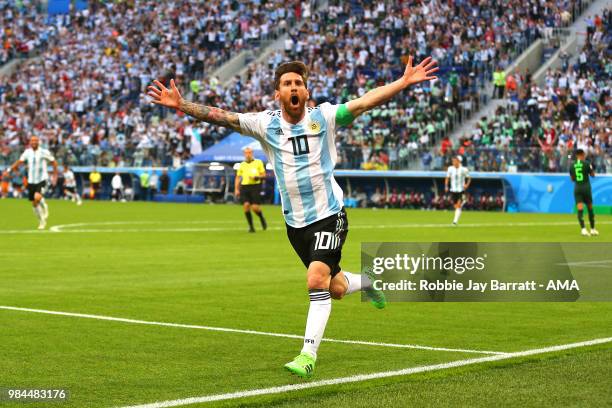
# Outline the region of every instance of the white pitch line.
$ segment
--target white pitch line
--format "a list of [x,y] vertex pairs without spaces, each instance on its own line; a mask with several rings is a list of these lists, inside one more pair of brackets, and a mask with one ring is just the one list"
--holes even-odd
[[608,337],[575,343],[554,346],[498,355],[453,361],[448,363],[414,367],[398,370],[350,376],[318,381],[274,387],[249,390],[223,394],[206,395],[204,396],[150,403],[150,404],[128,406],[123,408],[163,408],[218,401],[236,399],[255,396],[283,393],[312,388],[358,382],[398,376],[405,376],[420,373],[447,369],[470,365],[529,356],[612,342],[612,337]]
[[566,266],[589,266],[595,268],[610,268],[609,264],[611,264],[612,260],[598,260],[594,261],[580,261],[564,263],[558,263],[555,265]]
[[[8,306],[0,306],[0,309],[15,311],[27,312],[74,317],[118,322],[134,324],[173,327],[235,333],[297,339],[303,340],[303,336],[290,334],[267,332],[243,329],[238,329],[208,326],[182,324],[176,323],[160,322],[139,320],[107,316],[88,314],[66,312]],[[503,352],[480,350],[460,349],[437,347],[409,344],[402,344],[371,342],[367,341],[334,339],[324,338],[323,341],[335,343],[350,344],[369,346],[399,348],[454,352],[499,355],[507,354]]]
[[[226,231],[244,231],[242,227],[227,228],[223,227],[179,228],[135,228],[103,229],[99,228],[65,229],[80,226],[113,225],[161,224],[173,224],[186,223],[181,221],[171,222],[134,222],[126,221],[124,222],[94,223],[89,223],[67,224],[49,227],[51,228],[45,231],[31,230],[0,230],[0,234],[28,234],[61,233],[131,233],[154,232],[203,232]],[[560,222],[531,222],[485,223],[459,224],[460,228],[518,227],[569,226],[575,225],[574,221]],[[408,224],[376,224],[372,225],[360,224],[351,224],[348,230],[361,229],[385,229],[389,228],[398,229],[431,228],[451,228],[449,224],[445,223],[433,223],[421,224],[412,223]],[[285,230],[284,226],[278,227],[269,227],[268,230]],[[607,225],[612,224],[612,221],[598,221],[598,224]],[[191,222],[195,224],[199,222]]]

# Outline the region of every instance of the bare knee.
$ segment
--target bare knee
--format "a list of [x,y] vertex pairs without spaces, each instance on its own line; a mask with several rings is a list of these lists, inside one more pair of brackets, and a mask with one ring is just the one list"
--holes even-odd
[[307,276],[307,283],[308,289],[329,289],[330,285],[330,270],[328,266],[323,263],[318,261],[313,261],[310,265],[308,269]]
[[250,212],[251,208],[251,207],[250,203],[244,203],[243,206],[244,212]]
[[338,300],[342,299],[345,295],[348,289],[348,284],[345,277],[341,271],[331,279],[330,284],[330,294],[332,298]]
[[346,288],[342,287],[343,286],[331,284],[330,287],[330,294],[333,299],[339,300],[343,298],[346,293]]

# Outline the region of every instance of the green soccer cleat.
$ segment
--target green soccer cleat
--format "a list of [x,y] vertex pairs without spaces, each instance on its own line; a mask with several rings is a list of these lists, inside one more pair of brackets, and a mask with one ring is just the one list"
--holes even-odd
[[303,378],[308,378],[312,377],[314,371],[315,365],[315,359],[310,355],[306,353],[301,353],[292,361],[284,365],[285,369],[286,369],[293,374]]
[[[374,289],[373,285],[372,287],[365,289],[366,294],[370,299],[372,304],[378,309],[385,309],[387,301],[383,291]],[[377,279],[373,272],[371,267],[366,267],[363,272],[370,280],[372,282]]]

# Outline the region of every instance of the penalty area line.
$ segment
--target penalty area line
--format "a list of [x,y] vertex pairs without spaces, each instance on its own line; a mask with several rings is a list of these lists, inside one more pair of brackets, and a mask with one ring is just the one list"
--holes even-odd
[[[299,335],[240,329],[175,323],[148,321],[108,316],[56,311],[8,306],[0,306],[0,310],[6,310],[73,317],[110,321],[133,324],[182,328],[222,332],[246,334],[275,337],[297,339],[303,340],[303,336]],[[480,350],[461,349],[438,347],[410,344],[400,344],[351,340],[322,338],[324,342],[380,347],[400,348],[464,353],[500,355],[506,355],[504,352]]]
[[453,361],[446,363],[414,367],[398,370],[380,372],[342,377],[332,379],[281,386],[249,390],[223,394],[218,394],[157,402],[147,404],[127,406],[123,408],[161,408],[236,399],[248,397],[283,393],[319,387],[359,382],[390,377],[405,376],[419,373],[435,371],[477,364],[511,359],[560,351],[612,342],[612,337],[608,337],[575,343],[566,344],[498,355]]

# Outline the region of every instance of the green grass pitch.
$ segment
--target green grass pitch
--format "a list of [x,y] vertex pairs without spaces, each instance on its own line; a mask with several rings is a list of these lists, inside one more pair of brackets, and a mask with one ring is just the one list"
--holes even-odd
[[[225,205],[87,202],[80,208],[66,201],[50,201],[49,231],[34,231],[37,223],[26,200],[1,200],[0,209],[0,305],[131,319],[302,335],[308,306],[304,269],[287,240],[279,207],[264,207],[271,229],[248,235],[240,206]],[[301,339],[139,324],[0,309],[0,388],[66,388],[71,393],[67,402],[49,404],[0,402],[0,406],[116,407],[304,383],[281,368],[301,350]],[[607,344],[409,375],[199,404],[189,406],[327,407],[426,406],[612,406],[612,345]],[[380,312],[353,295],[334,303],[325,336],[332,338],[462,349],[514,352],[607,337],[612,335],[612,303],[393,303]],[[612,216],[597,216],[599,237],[580,237],[575,215],[558,215],[464,212],[459,228],[450,228],[451,212],[349,209],[349,236],[343,252],[343,269],[359,271],[361,241],[542,241],[549,242],[590,241],[612,242]],[[322,342],[314,381],[444,363],[479,357],[483,354]]]

